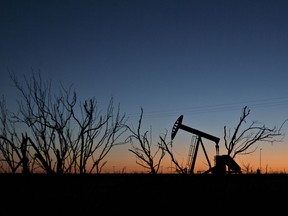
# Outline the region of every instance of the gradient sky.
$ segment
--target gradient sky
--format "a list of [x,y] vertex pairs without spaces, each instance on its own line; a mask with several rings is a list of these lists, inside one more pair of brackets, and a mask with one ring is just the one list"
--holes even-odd
[[[144,110],[143,123],[143,130],[149,130],[152,126],[153,134],[156,138],[167,129],[169,134],[175,121],[180,115],[184,115],[183,123],[189,126],[221,138],[220,143],[220,153],[225,154],[223,143],[223,129],[225,125],[233,129],[238,122],[243,107],[247,105],[251,110],[248,121],[257,120],[265,123],[268,127],[279,126],[288,116],[288,1],[269,0],[189,0],[117,0],[64,0],[60,1],[48,0],[1,0],[0,5],[0,69],[1,73],[0,92],[8,98],[7,103],[13,104],[16,94],[9,77],[9,71],[13,71],[20,79],[23,75],[40,70],[44,78],[50,79],[55,83],[62,82],[68,86],[73,84],[81,100],[95,96],[100,106],[106,104],[112,96],[116,103],[120,103],[121,109],[129,118],[129,124],[137,124],[141,106]],[[274,171],[286,171],[288,163],[287,157],[288,153],[287,141],[272,145],[268,143],[261,143],[262,152],[262,166]],[[126,148],[115,149],[112,153],[113,157],[107,166],[117,169],[127,168],[136,169],[135,158]],[[174,146],[180,161],[186,162],[191,135],[181,131],[177,135]],[[259,166],[259,150],[252,155],[238,158],[239,165],[251,163],[255,171]],[[287,124],[284,128],[285,134],[288,129]]]

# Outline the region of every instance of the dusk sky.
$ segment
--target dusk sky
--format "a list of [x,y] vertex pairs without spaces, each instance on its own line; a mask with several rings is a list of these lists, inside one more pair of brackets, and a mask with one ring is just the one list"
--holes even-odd
[[[17,97],[16,92],[9,77],[10,70],[20,79],[34,71],[41,71],[42,76],[56,84],[61,82],[68,86],[73,85],[81,101],[94,96],[102,110],[112,96],[129,118],[128,123],[136,126],[140,113],[140,108],[143,107],[143,131],[152,128],[156,143],[157,137],[167,129],[170,137],[171,128],[179,115],[185,115],[182,123],[220,138],[220,153],[225,155],[223,126],[233,129],[238,123],[243,107],[247,105],[252,110],[247,121],[257,120],[263,122],[267,127],[279,126],[288,116],[288,1],[282,0],[162,0],[69,0],[0,0],[0,69],[1,73],[0,88],[1,95],[5,96],[12,109]],[[288,141],[287,137],[285,142],[272,144],[268,143],[260,143],[262,150],[262,166],[275,171],[288,171]],[[136,166],[134,157],[126,148],[112,151],[113,159],[107,167]],[[179,155],[180,160],[186,161],[191,135],[180,131],[176,138],[174,146]],[[238,159],[239,164],[252,164],[255,171],[259,165],[259,150],[251,156],[243,156]],[[288,124],[283,129],[287,136]]]

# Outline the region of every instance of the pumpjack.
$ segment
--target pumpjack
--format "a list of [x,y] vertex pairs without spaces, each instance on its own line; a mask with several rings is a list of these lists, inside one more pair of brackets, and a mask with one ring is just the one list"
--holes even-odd
[[[193,134],[196,135],[196,140],[195,144],[192,149],[190,148],[189,154],[188,173],[190,174],[194,174],[194,169],[198,152],[198,151],[200,144],[202,148],[210,169],[202,173],[207,174],[207,173],[218,174],[224,174],[233,172],[236,173],[241,173],[241,169],[239,165],[235,162],[233,158],[228,155],[219,155],[219,144],[220,138],[214,136],[204,132],[182,124],[183,119],[183,115],[181,115],[176,121],[173,126],[171,134],[171,140],[173,141],[179,129],[181,129],[188,132]],[[215,164],[216,165],[212,166],[202,140],[202,138],[204,138],[212,141],[215,142],[216,153],[215,158]]]

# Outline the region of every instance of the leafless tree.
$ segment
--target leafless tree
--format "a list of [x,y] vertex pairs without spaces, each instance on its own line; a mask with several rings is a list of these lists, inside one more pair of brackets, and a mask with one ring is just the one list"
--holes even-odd
[[0,166],[1,172],[13,173],[17,173],[20,168],[22,168],[21,172],[26,174],[30,173],[29,163],[29,159],[28,148],[28,139],[27,134],[20,135],[16,131],[15,126],[9,115],[8,110],[6,106],[6,102],[3,96],[0,102],[0,142]]
[[247,127],[243,128],[247,118],[250,114],[250,109],[246,106],[242,109],[242,114],[240,118],[239,122],[235,128],[233,133],[226,129],[226,126],[224,126],[224,135],[225,147],[229,153],[226,153],[234,159],[238,154],[250,154],[254,152],[258,147],[254,147],[256,143],[263,141],[272,143],[275,142],[279,142],[283,140],[284,134],[282,131],[282,128],[286,120],[281,124],[279,128],[275,126],[272,128],[267,127],[266,125],[258,121],[252,121]]
[[[25,76],[23,86],[12,73],[11,78],[16,88],[20,93],[23,99],[18,102],[19,106],[19,113],[13,115],[14,123],[25,125],[29,131],[22,136],[22,140],[19,139],[16,148],[14,138],[6,139],[5,130],[1,131],[2,142],[14,149],[20,149],[18,163],[26,166],[25,164],[33,163],[35,170],[45,171],[47,173],[100,173],[107,161],[103,161],[114,146],[124,144],[125,140],[121,141],[123,133],[128,129],[125,127],[126,119],[125,114],[120,114],[120,104],[115,111],[112,97],[105,114],[99,110],[97,102],[95,98],[87,99],[77,107],[77,96],[75,90],[67,89],[60,85],[59,94],[52,94],[51,86],[51,82],[43,82],[40,72],[36,74],[34,72],[29,80]],[[28,154],[30,157],[25,158],[24,153],[29,150]],[[28,161],[23,164],[23,159]],[[10,131],[10,134],[17,134]],[[10,150],[10,154],[15,154]],[[21,145],[23,150],[21,152]]]
[[167,143],[165,138],[166,138],[167,131],[164,135],[164,137],[160,136],[160,142],[158,144],[159,147],[166,153],[170,156],[172,162],[175,166],[177,174],[178,173],[183,174],[187,174],[187,168],[180,165],[177,160],[174,156],[173,151],[172,141],[171,141]]
[[[136,157],[136,163],[149,171],[150,174],[157,174],[160,168],[162,159],[163,159],[165,155],[165,151],[162,147],[161,149],[159,145],[152,146],[152,131],[147,130],[143,132],[141,130],[143,114],[143,108],[141,108],[141,112],[138,124],[137,129],[131,128],[128,124],[127,126],[128,130],[132,133],[131,134],[128,138],[128,139],[131,143],[132,148],[128,150],[131,151]],[[139,146],[133,143],[135,142],[132,141],[136,141],[139,145]],[[161,141],[164,140],[162,137],[160,137]]]
[[244,173],[249,174],[254,172],[253,169],[253,168],[250,163],[244,164],[243,162],[242,167],[242,173]]

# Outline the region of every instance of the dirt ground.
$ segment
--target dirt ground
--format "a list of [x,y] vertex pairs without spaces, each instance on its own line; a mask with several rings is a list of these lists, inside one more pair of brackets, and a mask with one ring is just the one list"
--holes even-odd
[[142,174],[115,174],[81,175],[52,175],[34,174],[25,176],[20,174],[0,174],[1,196],[0,194],[1,215],[15,215],[19,213],[26,215],[91,215],[116,214],[166,214],[166,213],[195,215],[199,213],[204,214],[219,214],[230,215],[233,213],[269,213],[286,212],[288,207],[288,175],[284,174],[257,174],[206,175],[200,174],[187,175],[173,174],[160,174],[156,175]]

